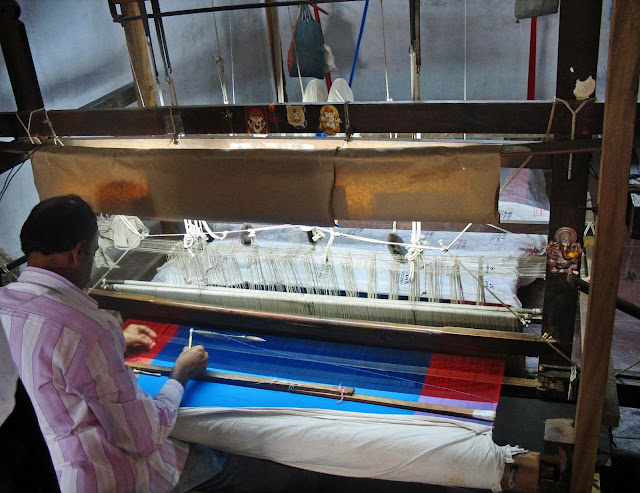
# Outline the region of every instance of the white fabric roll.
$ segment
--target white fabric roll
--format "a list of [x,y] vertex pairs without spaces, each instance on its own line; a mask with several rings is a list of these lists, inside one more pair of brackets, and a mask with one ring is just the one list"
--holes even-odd
[[177,439],[198,443],[233,453],[267,459],[295,467],[334,475],[392,480],[501,491],[500,483],[505,463],[511,461],[512,448],[497,446],[492,440],[492,429],[488,426],[442,418],[412,415],[393,415],[340,412],[314,409],[280,408],[211,408],[181,408],[172,436]]
[[328,95],[325,81],[318,79],[312,79],[307,85],[304,92],[303,97],[303,102],[326,102]]
[[331,90],[329,92],[327,102],[354,102],[354,96],[352,91],[347,81],[343,78],[339,78],[332,82]]

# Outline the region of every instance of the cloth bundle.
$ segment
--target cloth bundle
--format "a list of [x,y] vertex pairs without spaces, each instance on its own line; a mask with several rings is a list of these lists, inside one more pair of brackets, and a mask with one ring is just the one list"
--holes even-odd
[[108,254],[107,251],[112,248],[116,248],[120,250],[125,250],[138,247],[143,237],[149,233],[149,230],[139,218],[135,216],[129,216],[116,215],[105,218],[101,217],[98,221],[98,244],[99,248],[96,252],[95,259],[95,266],[98,268],[104,267],[111,268],[115,267],[115,263]]
[[320,23],[316,21],[312,18],[310,9],[308,5],[301,5],[288,55],[288,63],[289,75],[293,77],[308,77],[323,78],[325,74],[325,48]]
[[199,443],[233,453],[267,459],[296,467],[334,475],[392,480],[501,491],[500,482],[505,464],[513,462],[513,455],[525,451],[517,447],[495,445],[492,439],[492,429],[488,426],[429,416],[405,416],[343,412],[314,409],[282,408],[181,408],[172,436],[177,439]]

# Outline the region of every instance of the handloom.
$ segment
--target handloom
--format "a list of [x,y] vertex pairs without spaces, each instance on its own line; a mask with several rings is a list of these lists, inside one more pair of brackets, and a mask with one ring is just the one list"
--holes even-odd
[[[599,235],[605,241],[622,234],[616,218],[622,217],[622,213],[613,216],[608,198],[621,195],[615,185],[614,174],[628,174],[624,165],[616,166],[628,158],[629,148],[624,143],[632,133],[637,90],[637,71],[630,66],[637,57],[637,29],[628,29],[621,19],[637,25],[638,17],[632,15],[635,7],[622,2],[613,5],[607,91],[608,117],[603,119],[604,102],[590,102],[575,116],[582,103],[573,99],[572,91],[576,83],[596,74],[598,54],[601,2],[562,1],[558,32],[558,65],[555,96],[569,102],[568,112],[558,104],[555,121],[546,122],[557,105],[549,101],[523,102],[466,102],[466,41],[464,102],[430,102],[410,104],[370,103],[347,105],[339,109],[340,117],[360,132],[440,132],[514,134],[555,134],[555,141],[548,147],[561,154],[571,147],[570,156],[557,156],[546,163],[553,173],[550,195],[554,210],[548,232],[551,239],[558,228],[571,226],[578,234],[579,242],[584,224],[584,205],[589,164],[587,155],[575,154],[594,144],[593,135],[601,134],[606,126],[603,160],[605,172],[601,176]],[[205,134],[241,133],[246,131],[245,106],[148,108],[88,111],[66,110],[41,113],[43,104],[34,70],[30,75],[17,71],[15,61],[5,57],[10,74],[20,73],[18,89],[14,91],[18,109],[26,122],[34,115],[34,125],[19,129],[14,112],[2,115],[4,136],[55,137],[53,120],[59,135],[109,135],[126,136],[171,134],[175,144],[179,140],[175,116],[190,133]],[[605,371],[609,359],[610,327],[613,314],[608,298],[600,291],[591,295],[589,305],[591,331],[585,343],[586,359],[582,380],[589,392],[582,392],[575,430],[574,491],[591,491],[592,476],[604,382],[596,376]],[[576,290],[566,286],[566,275],[547,273],[543,320],[543,328],[558,339],[564,355],[569,355],[574,326]],[[126,305],[152,306],[159,312],[184,311],[186,303],[174,303],[130,295],[128,299],[93,291],[99,299],[113,298]],[[619,259],[612,248],[603,244],[596,251],[611,277],[596,268],[601,291],[608,290],[618,272]],[[422,333],[404,328],[403,337],[390,337],[390,327],[368,338],[381,345],[425,343]],[[232,313],[256,325],[261,318],[258,314],[240,314],[238,309],[216,309],[202,305],[192,317],[201,318],[206,314],[228,323]],[[412,46],[417,41],[411,55],[416,61],[412,76],[419,65],[419,2],[411,1]],[[268,106],[276,121],[285,122],[287,108],[278,104]],[[309,121],[316,121],[321,105],[305,107]],[[335,327],[334,322],[313,320],[305,323],[312,326]],[[557,358],[545,358],[541,367],[556,368]],[[346,332],[367,323],[342,322]],[[119,21],[136,19],[135,13],[126,14],[123,8]],[[27,39],[22,35],[25,54],[24,60],[29,61]],[[443,330],[437,337],[450,341],[452,334]],[[280,323],[291,324],[295,316],[278,318]],[[296,131],[281,122],[279,131]],[[253,7],[278,6],[272,2],[252,5]],[[448,344],[447,351],[458,351],[461,346]],[[561,479],[567,469],[556,464]],[[370,322],[367,327],[375,334],[376,323]],[[113,13],[117,13],[114,0],[109,2]],[[233,8],[237,6],[216,7],[210,10]],[[280,71],[280,64],[274,64],[274,72]],[[623,87],[628,80],[633,91]],[[196,214],[191,217],[207,219],[204,215]],[[314,133],[317,129],[310,127],[304,131]],[[491,349],[508,347],[501,343]],[[19,68],[26,64],[19,58]],[[146,80],[137,89],[145,87]]]
[[[90,291],[103,305],[139,318],[190,323],[192,315],[206,326],[239,331],[260,325],[259,335],[269,342],[284,328],[290,336],[330,341],[349,340],[377,348],[384,346],[426,350],[448,336],[463,342],[457,349],[468,354],[484,346],[484,352],[499,357],[511,351],[494,345],[500,339],[518,354],[540,355],[553,341],[540,341],[532,334],[487,336],[488,328],[521,332],[538,313],[521,309],[515,293],[519,278],[542,277],[540,263],[535,261],[544,248],[544,238],[525,234],[521,240],[495,225],[489,234],[469,232],[470,224],[455,232],[423,231],[420,219],[458,221],[498,222],[499,146],[401,142],[267,139],[245,143],[231,139],[187,139],[183,148],[161,149],[153,139],[139,150],[136,142],[70,140],[63,147],[48,147],[33,155],[34,179],[42,197],[76,191],[91,201],[98,212],[113,214],[114,230],[129,232],[134,241],[115,256],[106,274],[95,281]],[[378,399],[376,414],[439,410],[446,416],[460,414],[457,400],[437,395],[447,403],[409,402],[413,399],[371,395],[363,386],[333,381],[329,383],[340,390],[344,406],[372,406],[371,399]],[[489,427],[471,432],[496,456],[498,465],[471,478],[415,477],[410,471],[403,480],[496,488],[509,454],[491,442]],[[168,258],[153,280],[118,279],[118,264],[145,252]],[[184,217],[185,234],[147,236],[131,214],[160,219]],[[344,221],[388,221],[389,229],[339,227],[335,220]],[[312,469],[347,474],[326,464],[308,465]],[[411,230],[398,229],[392,219],[411,220]],[[153,373],[159,369],[154,361],[135,369]],[[243,387],[240,395],[251,398],[254,392],[276,392]],[[424,417],[402,425],[424,430]],[[204,405],[223,406],[215,390],[204,392],[216,398]],[[283,409],[314,407],[296,402],[275,407]],[[307,385],[328,385],[312,376],[303,379]],[[384,433],[384,427],[365,423],[360,426]],[[372,472],[355,468],[351,475],[370,476]],[[146,375],[140,381],[150,385],[159,378]],[[272,378],[274,371],[258,372],[258,378]],[[474,382],[467,393],[475,396],[480,382]],[[471,244],[479,245],[479,253],[466,254]],[[172,344],[188,345],[184,334]],[[133,310],[120,302],[127,298],[135,304]],[[302,419],[313,428],[317,416]],[[174,308],[188,310],[175,318]],[[294,219],[283,225],[263,224]],[[219,411],[196,411],[214,414],[219,423]],[[444,423],[467,433],[468,428]],[[301,396],[326,401],[327,397]],[[355,389],[353,394],[344,392],[344,387]],[[336,390],[320,392],[335,396]],[[508,181],[518,182],[516,173]],[[282,456],[268,456],[286,462]]]

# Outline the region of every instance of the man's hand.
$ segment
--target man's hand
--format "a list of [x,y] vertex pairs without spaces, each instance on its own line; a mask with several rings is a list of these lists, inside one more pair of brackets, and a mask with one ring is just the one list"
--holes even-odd
[[153,339],[158,335],[151,329],[145,325],[131,324],[123,332],[126,343],[125,356],[129,357],[135,354],[150,350],[155,345],[155,341]]
[[184,387],[189,380],[200,375],[206,370],[208,361],[208,354],[202,345],[198,345],[191,348],[185,347],[176,360],[170,378],[174,379],[181,383]]

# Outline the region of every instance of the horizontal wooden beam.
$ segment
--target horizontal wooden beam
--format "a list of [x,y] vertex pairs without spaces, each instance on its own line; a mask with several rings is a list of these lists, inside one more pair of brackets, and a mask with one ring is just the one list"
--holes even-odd
[[166,322],[189,324],[262,334],[273,334],[383,347],[392,347],[400,349],[432,351],[436,352],[475,355],[479,354],[499,356],[507,354],[536,356],[543,354],[550,354],[554,351],[547,342],[542,341],[534,334],[451,327],[432,327],[380,322],[363,321],[296,315],[263,311],[213,306],[199,303],[159,299],[152,296],[117,293],[103,290],[93,290],[90,294],[98,301],[101,307],[122,312],[124,317]]
[[[134,136],[167,135],[165,123],[172,117],[179,117],[187,135],[228,134],[247,134],[247,110],[260,106],[269,120],[269,132],[274,133],[301,133],[314,134],[319,131],[319,121],[322,104],[304,104],[307,123],[306,128],[300,129],[288,124],[286,104],[248,106],[194,106],[100,109],[48,110],[49,126],[44,110],[32,114],[31,134],[43,137],[52,136],[51,125],[59,136]],[[380,103],[354,103],[335,105],[340,114],[342,132],[347,121],[355,133],[471,133],[513,135],[544,135],[546,131],[552,106],[551,102],[384,102]],[[579,112],[577,124],[591,134],[602,134],[603,104],[595,102],[587,105]],[[0,137],[27,137],[26,133],[13,113],[0,113]],[[570,134],[571,129],[571,113],[562,105],[557,105],[550,133]],[[29,119],[29,113],[21,112],[23,122]]]
[[[206,371],[198,380],[239,386],[291,392],[310,395],[316,395],[321,394],[327,397],[334,397],[339,399],[342,396],[353,395],[356,389],[352,388],[346,388],[323,384],[291,381],[257,376],[252,375],[232,374],[210,371]],[[158,376],[169,376],[174,368],[172,367],[132,362],[127,361],[126,364],[136,372],[144,374],[155,374]]]
[[[496,224],[497,228],[484,224],[473,224],[466,232],[498,233],[501,232],[499,228],[514,234],[542,234],[546,235],[548,232],[548,223],[511,223],[508,222]],[[429,222],[421,222],[422,231],[454,231],[459,232],[466,228],[469,223]],[[390,227],[390,222],[376,221],[362,221],[347,220],[339,222],[341,228],[349,228],[386,229]],[[411,222],[407,221],[399,221],[395,224],[398,230],[411,230]]]
[[136,91],[134,83],[131,82],[93,101],[92,101],[81,107],[81,109],[91,109],[114,108],[123,108],[128,106],[131,104],[136,102]]
[[[354,388],[339,389],[334,386],[320,384],[277,380],[269,378],[242,375],[226,374],[210,371],[206,371],[194,380],[281,391],[327,398],[409,410],[423,412],[435,413],[443,415],[490,421],[495,421],[495,411],[478,411],[466,408],[421,402],[377,396],[355,392]],[[163,366],[127,363],[130,367],[143,373],[157,374],[159,376],[168,376],[173,368]]]

